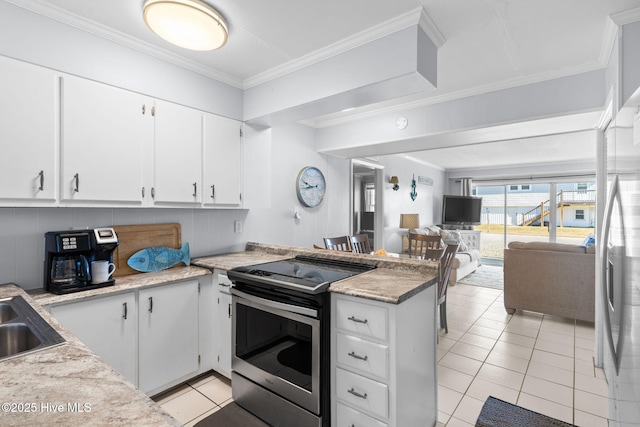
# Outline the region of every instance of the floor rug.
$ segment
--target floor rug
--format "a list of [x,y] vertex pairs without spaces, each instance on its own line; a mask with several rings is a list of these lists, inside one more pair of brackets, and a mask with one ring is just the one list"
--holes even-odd
[[195,427],[268,427],[268,425],[264,422],[239,406],[234,402],[233,402],[226,405],[206,418],[196,423]]
[[574,425],[547,416],[507,402],[503,401],[490,395],[484,404],[480,414],[474,427],[575,427]]
[[462,283],[468,285],[478,286],[503,290],[503,267],[500,265],[495,265],[481,264],[476,270],[476,271],[458,280],[458,283]]

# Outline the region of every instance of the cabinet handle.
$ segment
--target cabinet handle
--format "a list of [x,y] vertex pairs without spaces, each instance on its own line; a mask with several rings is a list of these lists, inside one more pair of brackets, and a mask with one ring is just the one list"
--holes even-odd
[[215,185],[212,185],[211,187],[212,191],[211,198],[215,199]]
[[79,175],[77,172],[74,176],[75,183],[74,192],[79,192]]
[[153,186],[151,189],[151,196],[154,200],[155,198],[155,189]]
[[142,187],[142,192],[141,192],[142,194],[142,198],[146,197],[145,196],[145,187]]
[[363,356],[361,356],[352,351],[353,352],[348,353],[348,355],[354,358],[359,360],[366,361],[368,360],[368,356],[367,355]]
[[155,106],[152,106],[151,109],[151,115],[155,117]]
[[231,304],[228,304],[228,318],[231,318]]
[[146,106],[144,103],[142,106],[142,114],[145,115],[146,111]]
[[38,189],[39,191],[43,191],[44,189],[44,171],[42,170],[38,173],[39,177],[40,185]]
[[354,390],[354,388],[352,388],[348,390],[348,394],[349,393],[355,396],[363,399],[367,399],[367,393],[362,394]]
[[193,197],[197,197],[197,184],[195,181],[193,184],[194,194],[193,192]]
[[348,317],[348,319],[354,322],[359,323],[367,324],[368,322],[368,320],[367,319],[361,320],[363,319],[359,319],[353,316]]
[[127,304],[125,301],[123,304],[123,319],[125,319],[126,321],[128,312]]
[[153,311],[153,301],[152,297],[151,297],[148,298],[149,304],[149,306],[148,310],[151,314]]

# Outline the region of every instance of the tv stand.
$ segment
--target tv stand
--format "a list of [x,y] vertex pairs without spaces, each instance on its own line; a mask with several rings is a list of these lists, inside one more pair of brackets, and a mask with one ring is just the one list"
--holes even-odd
[[448,230],[473,231],[473,225],[466,225],[462,224],[458,225],[451,225],[439,224],[437,226],[444,230]]

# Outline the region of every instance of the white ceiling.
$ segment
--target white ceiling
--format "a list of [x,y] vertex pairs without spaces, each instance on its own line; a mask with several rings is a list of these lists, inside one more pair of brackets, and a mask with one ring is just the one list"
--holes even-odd
[[[381,108],[408,102],[432,103],[606,67],[613,34],[608,16],[640,7],[640,0],[315,0],[206,0],[226,18],[229,29],[229,42],[218,51],[192,52],[168,44],[144,27],[141,11],[144,0],[4,0],[125,43],[132,43],[141,49],[241,88],[247,88],[281,75],[315,60],[334,54],[342,48],[379,37],[386,32],[417,23],[420,8],[424,8],[444,40],[438,51],[438,82],[436,90],[375,106]],[[522,157],[516,153],[526,150],[529,157],[536,158],[542,152],[556,152],[556,161],[565,161],[561,157],[575,149],[584,141],[579,138],[564,138],[561,146],[554,137],[548,140],[534,142],[539,145],[550,144],[547,150],[530,150],[532,140],[482,144],[454,154],[448,149],[431,150],[427,157],[446,168],[478,166],[478,158],[494,159],[494,163],[512,164]],[[321,127],[342,119],[344,115],[359,115],[373,107],[365,107],[349,113],[339,113],[315,119],[314,124]],[[447,158],[456,158],[456,165],[446,165]]]

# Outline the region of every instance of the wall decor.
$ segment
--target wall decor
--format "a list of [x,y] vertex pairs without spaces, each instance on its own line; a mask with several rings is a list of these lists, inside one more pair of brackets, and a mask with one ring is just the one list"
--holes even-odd
[[314,207],[319,205],[323,200],[326,190],[326,184],[325,177],[317,167],[307,166],[301,169],[296,179],[296,190],[299,201],[306,207]]
[[417,197],[416,184],[415,175],[413,175],[412,183],[411,185],[412,191],[410,192],[410,196],[413,202]]
[[418,183],[421,184],[431,186],[433,186],[433,181],[432,179],[427,177],[419,176],[418,179]]

